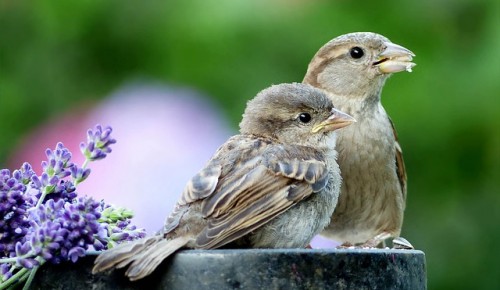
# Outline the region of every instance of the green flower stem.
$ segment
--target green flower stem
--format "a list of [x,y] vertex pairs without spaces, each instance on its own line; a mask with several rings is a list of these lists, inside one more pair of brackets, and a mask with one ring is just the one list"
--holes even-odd
[[[40,265],[35,267],[29,272],[29,276],[26,278],[28,278],[22,289],[23,290],[29,290],[32,283],[36,273],[40,266],[44,264],[45,262],[44,258],[38,257],[35,259],[40,262]],[[23,276],[20,281],[23,281],[25,277]]]
[[15,283],[21,282],[25,280],[27,277],[25,278],[24,276],[28,274],[29,276],[29,273],[28,273],[30,270],[31,269],[23,268],[22,269],[8,279],[2,283],[0,285],[0,290],[2,290],[7,289],[7,288]]
[[45,189],[42,191],[42,195],[41,195],[39,200],[38,200],[36,205],[35,208],[39,208],[40,206],[43,202],[48,193],[47,192]]
[[83,169],[85,169],[87,166],[89,162],[89,160],[90,159],[86,158],[82,166],[80,167]]
[[4,258],[0,259],[0,264],[5,263],[11,263],[16,262],[16,261],[18,257],[14,257],[12,258]]

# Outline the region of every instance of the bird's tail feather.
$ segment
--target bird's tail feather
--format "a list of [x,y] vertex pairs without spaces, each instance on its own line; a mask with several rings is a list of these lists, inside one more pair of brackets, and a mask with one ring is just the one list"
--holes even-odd
[[153,272],[160,263],[166,258],[182,247],[186,245],[190,239],[189,237],[182,236],[169,240],[163,239],[148,248],[135,258],[133,260],[132,264],[128,268],[125,274],[128,276],[131,281],[133,281],[141,279]]
[[148,275],[167,257],[180,248],[186,245],[190,238],[186,237],[180,237],[169,240],[160,235],[121,244],[104,252],[96,258],[92,273],[101,272],[113,268],[122,268],[129,264],[131,264],[126,273],[132,281],[140,279]]

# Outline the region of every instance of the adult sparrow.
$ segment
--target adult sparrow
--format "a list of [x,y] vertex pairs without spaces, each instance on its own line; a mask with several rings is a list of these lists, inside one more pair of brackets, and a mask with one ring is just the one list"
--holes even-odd
[[248,103],[240,125],[240,134],[232,137],[218,149],[206,166],[189,181],[163,228],[157,235],[117,246],[101,254],[95,261],[94,273],[115,267],[120,268],[129,265],[126,274],[131,280],[141,279],[149,274],[167,257],[182,247],[201,249],[214,249],[230,244],[240,247],[267,248],[302,248],[328,224],[337,202],[341,178],[336,159],[337,155],[335,148],[336,130],[355,122],[352,117],[334,109],[331,100],[319,90],[308,85],[295,83],[276,85],[264,90]]
[[340,197],[330,224],[321,234],[327,237],[341,242],[346,245],[359,244],[373,248],[389,237],[398,237],[401,230],[406,200],[406,174],[401,150],[394,126],[381,103],[381,92],[385,82],[392,73],[411,70],[415,65],[411,60],[415,55],[409,50],[390,41],[384,36],[373,33],[350,33],[333,39],[320,48],[311,61],[303,81],[326,92],[337,108],[351,115],[357,120],[356,124],[339,132],[337,142],[338,162],[343,180]]

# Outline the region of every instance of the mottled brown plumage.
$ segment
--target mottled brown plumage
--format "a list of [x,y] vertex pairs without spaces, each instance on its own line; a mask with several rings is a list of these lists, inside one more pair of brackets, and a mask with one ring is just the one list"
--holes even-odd
[[323,231],[323,235],[346,244],[363,244],[363,246],[375,246],[387,238],[400,236],[406,199],[406,174],[401,150],[393,124],[381,104],[381,92],[386,80],[392,73],[412,69],[415,64],[411,62],[414,55],[411,51],[393,43],[383,36],[373,33],[350,33],[333,39],[322,47],[311,60],[303,82],[321,89],[328,94],[335,106],[356,118],[357,123],[339,132],[336,148],[339,153],[338,161],[343,179],[340,197],[330,225]]
[[93,272],[103,271],[114,267],[120,268],[129,265],[126,274],[131,280],[140,279],[149,274],[167,257],[182,247],[201,249],[214,249],[230,244],[241,247],[268,248],[303,247],[328,224],[336,204],[340,187],[340,174],[336,159],[334,130],[346,126],[354,121],[351,117],[333,109],[332,103],[324,93],[310,86],[302,84],[283,84],[266,89],[249,102],[240,126],[241,134],[234,136],[221,146],[204,168],[189,181],[174,210],[167,219],[164,228],[158,235],[118,246],[100,255],[96,260]]

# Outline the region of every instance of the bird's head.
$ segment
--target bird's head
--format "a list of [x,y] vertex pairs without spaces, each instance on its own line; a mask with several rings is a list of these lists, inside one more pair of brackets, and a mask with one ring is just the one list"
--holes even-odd
[[240,132],[243,134],[251,134],[266,137],[270,137],[276,139],[285,144],[294,144],[308,146],[319,146],[318,142],[328,139],[330,132],[344,127],[354,122],[354,118],[334,108],[330,99],[320,90],[309,85],[297,83],[285,84],[275,85],[262,91],[253,99],[248,102],[243,118],[240,124]]
[[389,75],[396,72],[405,71],[411,71],[416,64],[412,62],[414,55],[411,51],[399,45],[393,43],[383,36],[378,34],[367,32],[357,32],[343,35],[333,39],[324,45],[316,54],[311,61],[304,79],[305,83],[321,88],[331,93],[342,96],[363,97],[370,95],[377,95]]

